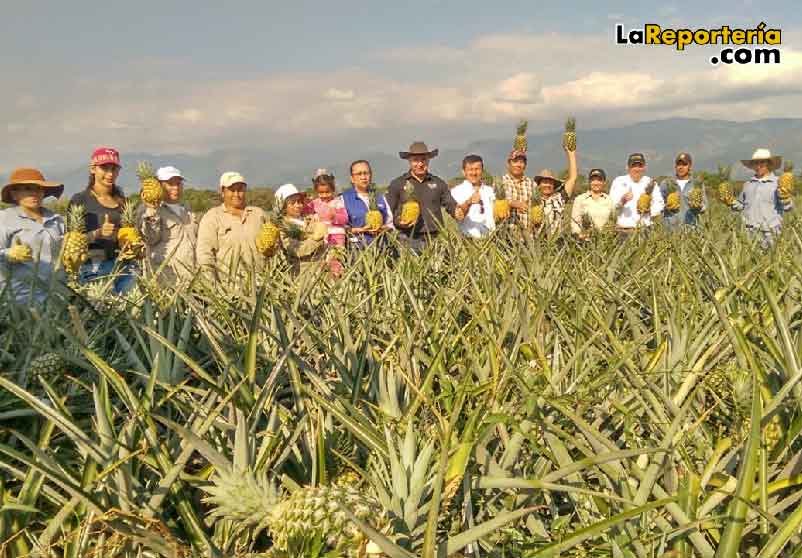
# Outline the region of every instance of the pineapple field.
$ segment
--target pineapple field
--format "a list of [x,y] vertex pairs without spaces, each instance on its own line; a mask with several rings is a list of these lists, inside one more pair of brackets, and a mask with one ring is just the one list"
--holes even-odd
[[657,226],[625,240],[595,231],[588,242],[519,237],[504,228],[485,241],[462,240],[453,225],[418,258],[404,249],[394,258],[377,246],[346,258],[343,276],[292,276],[281,258],[272,258],[247,279],[215,284],[201,275],[186,290],[165,290],[145,280],[126,298],[114,298],[103,284],[72,292],[54,283],[47,307],[4,304],[0,311],[0,547],[1,557],[356,557],[427,558],[464,557],[769,558],[802,556],[802,266],[802,221],[789,213],[781,238],[766,252],[743,234],[738,217],[715,202],[698,231],[669,232]]

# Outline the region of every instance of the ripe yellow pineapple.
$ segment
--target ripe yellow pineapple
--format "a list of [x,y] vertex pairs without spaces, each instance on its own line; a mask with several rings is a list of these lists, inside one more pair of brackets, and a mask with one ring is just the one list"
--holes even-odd
[[528,148],[527,135],[528,121],[524,120],[521,120],[516,129],[516,135],[514,139],[513,146],[513,150],[518,151],[526,152]]
[[731,167],[727,166],[719,166],[718,175],[719,173],[720,183],[718,187],[718,196],[721,202],[728,206],[732,206],[736,201],[730,181],[731,171]]
[[638,214],[642,216],[650,213],[652,197],[652,193],[655,185],[652,181],[646,188],[646,190],[639,197],[637,201],[637,210]]
[[568,151],[576,151],[577,146],[576,137],[576,122],[574,117],[570,117],[566,120],[565,127],[565,132],[563,133],[562,142],[563,147]]
[[136,172],[141,185],[140,196],[143,202],[150,205],[158,205],[162,199],[162,190],[161,185],[155,174],[154,170],[151,164],[147,162],[139,162]]
[[126,260],[139,258],[142,254],[144,249],[144,244],[135,224],[136,200],[131,197],[123,203],[121,221],[121,225],[117,234],[117,239],[120,249],[120,258]]
[[280,245],[281,217],[277,204],[274,202],[269,210],[267,220],[262,226],[256,240],[257,251],[265,257],[271,257],[276,253]]
[[495,199],[493,211],[494,211],[494,218],[497,222],[509,219],[511,210],[509,201],[506,198],[506,193],[503,185],[497,183],[494,185],[495,195],[496,199]]
[[542,198],[539,187],[535,186],[530,202],[529,217],[530,226],[533,228],[538,228],[543,224],[545,216],[545,212]]
[[407,181],[404,187],[404,201],[401,208],[401,213],[399,220],[405,223],[413,224],[417,222],[420,216],[420,205],[415,194],[415,190],[413,184],[409,181]]
[[76,279],[81,265],[88,259],[88,238],[86,233],[85,216],[85,206],[78,204],[69,207],[67,214],[67,231],[64,237],[61,261],[65,270],[73,281]]
[[681,194],[678,186],[675,180],[671,180],[669,183],[665,206],[666,210],[672,212],[676,212],[680,210],[681,206]]
[[692,209],[697,211],[702,209],[704,205],[704,185],[702,176],[697,176],[693,181],[693,185],[688,194],[688,206]]
[[369,210],[365,217],[365,226],[372,231],[377,231],[381,229],[384,221],[382,213],[378,209],[375,190],[369,193]]
[[783,174],[778,178],[778,197],[785,202],[789,201],[793,198],[795,183],[795,178],[793,174],[793,165],[790,161],[786,161]]

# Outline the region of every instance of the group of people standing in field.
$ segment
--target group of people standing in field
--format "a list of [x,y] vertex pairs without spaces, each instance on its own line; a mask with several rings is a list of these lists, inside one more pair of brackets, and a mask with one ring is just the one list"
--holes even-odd
[[[547,168],[530,177],[526,174],[528,159],[526,149],[513,149],[507,157],[506,174],[492,185],[484,183],[484,161],[480,155],[467,155],[462,162],[464,181],[452,187],[430,171],[430,163],[439,153],[419,140],[398,155],[408,163],[408,170],[391,182],[385,194],[376,192],[369,160],[356,160],[349,166],[351,187],[338,194],[334,175],[323,168],[314,173],[312,197],[290,183],[276,189],[273,212],[246,204],[247,180],[238,172],[223,172],[218,184],[221,203],[198,219],[182,200],[185,178],[179,169],[168,165],[155,171],[162,193],[157,203],[148,203],[144,194],[132,219],[144,246],[140,257],[123,257],[119,228],[126,226],[125,197],[117,182],[121,167],[119,151],[106,147],[95,150],[90,159],[88,185],[70,199],[68,207],[83,206],[81,229],[88,245],[76,278],[80,284],[107,278],[118,295],[131,290],[139,274],[151,275],[170,287],[189,282],[200,272],[216,279],[257,265],[280,250],[295,273],[326,268],[336,277],[342,270],[342,255],[347,249],[360,250],[382,239],[388,231],[396,231],[399,242],[418,253],[441,232],[445,213],[455,218],[464,237],[485,238],[502,225],[511,231],[542,236],[560,235],[567,216],[573,236],[586,241],[597,230],[614,228],[622,237],[652,225],[657,216],[669,227],[696,227],[707,208],[707,195],[692,174],[692,156],[684,151],[675,157],[675,176],[657,185],[646,173],[646,158],[637,152],[627,158],[627,173],[608,182],[604,169],[594,168],[587,173],[588,191],[573,197],[578,174],[576,149],[563,144],[569,171],[564,181]],[[0,212],[0,290],[18,301],[43,300],[51,281],[61,281],[59,258],[70,223],[43,206],[44,197],[61,197],[63,184],[48,181],[36,168],[17,168],[2,189],[2,200],[12,206]],[[755,173],[744,185],[739,197],[724,195],[721,199],[734,210],[742,212],[746,228],[767,246],[782,227],[783,214],[793,207],[792,195],[780,186],[775,172],[782,161],[765,149],[758,149],[751,158],[741,162]]]

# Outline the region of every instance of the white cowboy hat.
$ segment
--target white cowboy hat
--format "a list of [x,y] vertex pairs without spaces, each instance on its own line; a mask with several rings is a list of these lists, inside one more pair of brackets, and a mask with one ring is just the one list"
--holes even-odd
[[778,156],[773,156],[768,148],[760,148],[755,151],[750,159],[741,160],[743,165],[750,169],[754,169],[755,164],[759,161],[768,161],[770,170],[774,170],[780,168],[782,164],[782,157]]

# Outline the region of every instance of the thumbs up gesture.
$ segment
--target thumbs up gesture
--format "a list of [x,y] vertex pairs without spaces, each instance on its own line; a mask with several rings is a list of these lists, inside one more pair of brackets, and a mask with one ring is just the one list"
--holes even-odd
[[32,251],[30,247],[20,241],[19,237],[15,237],[12,247],[7,250],[7,260],[13,263],[22,263],[32,261]]
[[104,213],[104,220],[100,228],[100,236],[104,238],[114,238],[115,226],[111,221],[108,213]]

